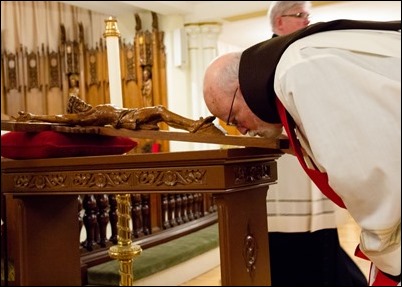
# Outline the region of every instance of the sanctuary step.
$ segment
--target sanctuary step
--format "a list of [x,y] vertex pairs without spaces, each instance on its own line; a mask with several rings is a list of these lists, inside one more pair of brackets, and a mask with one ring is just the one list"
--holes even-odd
[[[178,265],[217,248],[219,244],[218,222],[214,224],[192,233],[159,245],[143,250],[138,257],[134,258],[132,270],[134,281],[140,280]],[[119,286],[120,281],[119,264],[117,259],[88,268],[87,275],[88,285],[107,286]]]

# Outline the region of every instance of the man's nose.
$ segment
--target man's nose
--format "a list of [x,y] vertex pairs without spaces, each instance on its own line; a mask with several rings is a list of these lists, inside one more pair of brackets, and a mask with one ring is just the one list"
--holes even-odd
[[240,126],[235,127],[237,128],[239,132],[243,135],[246,135],[248,131],[248,129]]

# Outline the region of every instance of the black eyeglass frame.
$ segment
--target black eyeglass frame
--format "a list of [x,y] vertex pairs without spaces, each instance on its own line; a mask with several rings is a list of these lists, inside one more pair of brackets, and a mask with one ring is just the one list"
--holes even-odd
[[228,116],[226,121],[226,125],[229,126],[236,126],[236,123],[234,122],[230,122],[230,120],[232,112],[235,99],[237,92],[239,88],[237,87],[234,93],[231,105]]
[[310,16],[310,14],[305,12],[298,12],[300,13],[290,14],[285,14],[280,16],[283,17],[290,17],[302,19],[308,19]]

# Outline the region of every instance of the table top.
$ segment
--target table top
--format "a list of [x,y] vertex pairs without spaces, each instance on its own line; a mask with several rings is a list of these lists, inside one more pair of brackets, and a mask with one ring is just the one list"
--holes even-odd
[[122,128],[118,129],[108,126],[88,126],[84,127],[80,126],[70,126],[57,123],[35,122],[17,122],[13,120],[1,120],[1,129],[9,131],[38,132],[49,130],[70,133],[92,133],[111,136],[123,136],[133,138],[178,141],[204,143],[228,145],[247,147],[256,147],[274,149],[281,149],[285,150],[289,148],[289,141],[285,138],[272,138],[252,137],[240,135],[221,135],[207,134],[203,133],[201,134],[185,132],[181,132],[162,130],[131,130]]

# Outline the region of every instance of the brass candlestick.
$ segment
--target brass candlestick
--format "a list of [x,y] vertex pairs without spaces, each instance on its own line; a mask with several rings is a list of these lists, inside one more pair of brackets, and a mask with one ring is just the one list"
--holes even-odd
[[129,223],[130,221],[130,208],[131,206],[129,193],[124,195],[117,195],[117,205],[118,225],[117,223],[118,231],[118,245],[112,246],[109,250],[109,256],[120,261],[120,265],[119,272],[121,277],[120,280],[120,286],[133,286],[133,282],[134,278],[132,271],[132,265],[134,257],[140,255],[142,251],[141,247],[132,243],[131,236],[131,231]]

